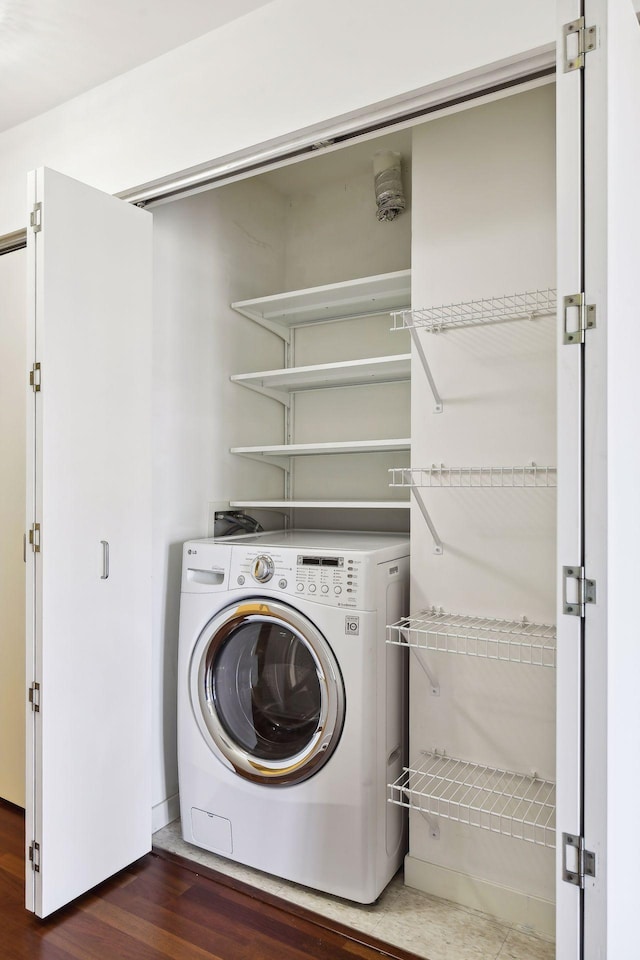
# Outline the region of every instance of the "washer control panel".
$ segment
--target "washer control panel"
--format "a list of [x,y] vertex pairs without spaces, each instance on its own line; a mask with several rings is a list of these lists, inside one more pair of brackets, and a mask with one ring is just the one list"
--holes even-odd
[[282,593],[339,607],[357,607],[360,601],[363,557],[356,555],[330,555],[312,552],[298,553],[272,548],[269,553],[261,551],[234,547],[231,567],[230,586],[246,587],[252,584],[258,584],[277,594]]
[[353,585],[352,563],[343,556],[329,556],[308,553],[310,554],[298,554],[296,558],[296,590],[299,595],[331,599],[341,605],[351,599],[352,594],[355,603],[356,595]]

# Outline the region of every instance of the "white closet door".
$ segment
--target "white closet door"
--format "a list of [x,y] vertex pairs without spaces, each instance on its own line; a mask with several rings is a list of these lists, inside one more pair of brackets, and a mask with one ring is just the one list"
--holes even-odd
[[150,485],[151,215],[50,170],[40,170],[29,176],[29,210],[37,202],[36,230],[28,230],[28,364],[39,363],[40,391],[29,391],[27,528],[37,522],[39,551],[27,548],[27,682],[38,683],[39,711],[27,707],[27,848],[32,848],[33,863],[27,862],[26,906],[42,918],[149,851],[151,840],[150,740],[151,626],[150,577],[151,520]]
[[583,750],[583,619],[564,613],[563,568],[583,563],[583,347],[564,343],[562,316],[564,295],[580,292],[583,281],[583,209],[582,184],[583,144],[582,73],[578,70],[566,72],[564,68],[565,51],[564,26],[581,16],[581,0],[561,0],[558,6],[557,83],[557,235],[559,323],[558,328],[558,383],[557,566],[558,570],[557,619],[556,722],[557,726],[556,851],[556,955],[563,960],[578,960],[581,956],[583,903],[580,888],[561,881],[564,864],[563,833],[580,836],[582,831]]
[[596,603],[587,605],[585,632],[585,846],[596,854],[596,877],[585,881],[585,960],[627,958],[637,951],[638,900],[637,865],[640,858],[640,836],[637,825],[640,790],[640,642],[638,634],[638,552],[640,541],[640,310],[638,306],[638,277],[640,265],[640,30],[631,0],[585,0],[585,24],[597,28],[597,48],[585,57],[585,290],[587,302],[596,306],[596,327],[586,333],[585,358],[585,564],[588,577],[596,580]]

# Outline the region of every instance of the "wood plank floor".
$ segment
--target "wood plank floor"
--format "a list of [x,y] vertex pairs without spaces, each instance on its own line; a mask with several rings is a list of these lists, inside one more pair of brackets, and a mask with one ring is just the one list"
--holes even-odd
[[181,861],[175,862],[150,854],[45,921],[38,920],[24,909],[24,812],[0,800],[0,954],[4,960],[160,960],[347,960],[416,960],[414,955],[366,937],[277,898],[210,871],[195,873]]

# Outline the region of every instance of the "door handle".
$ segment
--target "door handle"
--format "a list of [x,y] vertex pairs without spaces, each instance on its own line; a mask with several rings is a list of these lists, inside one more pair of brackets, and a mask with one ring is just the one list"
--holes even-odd
[[109,543],[105,540],[101,540],[100,542],[102,546],[102,565],[103,571],[100,579],[106,580],[109,576]]

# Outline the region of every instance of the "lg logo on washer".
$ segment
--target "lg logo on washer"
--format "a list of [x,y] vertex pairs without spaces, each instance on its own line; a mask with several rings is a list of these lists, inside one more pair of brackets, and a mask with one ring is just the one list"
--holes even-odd
[[359,635],[359,617],[355,616],[345,616],[345,634],[355,635]]

